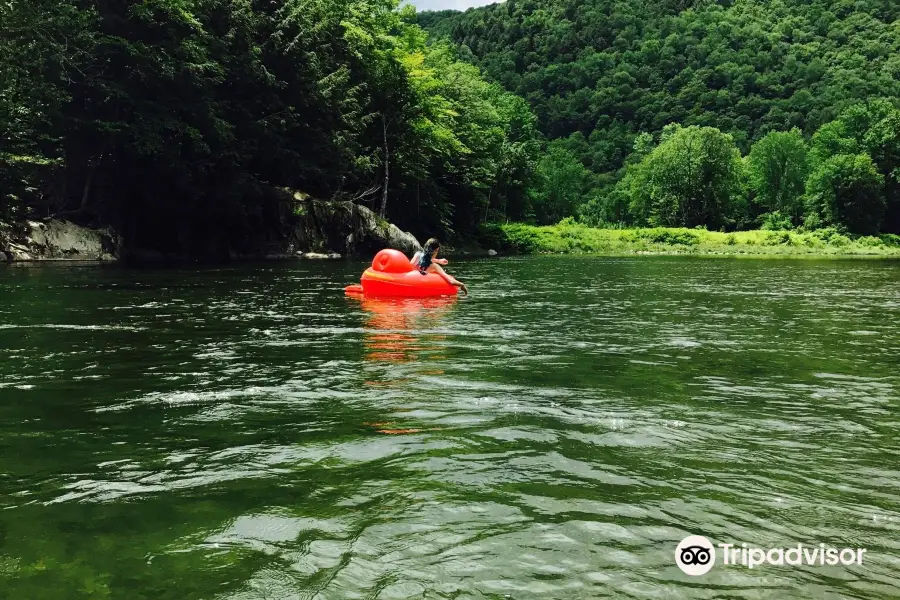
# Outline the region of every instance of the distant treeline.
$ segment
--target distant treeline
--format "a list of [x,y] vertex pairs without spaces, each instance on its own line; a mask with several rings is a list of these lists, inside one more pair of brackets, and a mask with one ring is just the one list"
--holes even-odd
[[900,4],[891,0],[740,0],[723,2],[668,0],[509,0],[501,4],[460,12],[422,13],[418,20],[433,36],[457,43],[459,56],[480,66],[490,78],[529,101],[549,142],[531,185],[531,217],[549,224],[574,213],[589,224],[675,225],[737,228],[839,225],[854,233],[900,232],[900,112]]
[[0,5],[0,221],[52,215],[118,226],[132,244],[171,247],[187,252],[224,251],[245,239],[277,227],[285,210],[272,201],[274,187],[286,187],[318,197],[366,203],[386,217],[421,234],[435,232],[445,235],[473,226],[494,209],[522,215],[540,144],[535,119],[525,101],[482,79],[476,67],[456,60],[448,45],[427,45],[412,8],[400,9],[396,0],[145,0],[137,2],[94,2],[86,0],[11,0]]

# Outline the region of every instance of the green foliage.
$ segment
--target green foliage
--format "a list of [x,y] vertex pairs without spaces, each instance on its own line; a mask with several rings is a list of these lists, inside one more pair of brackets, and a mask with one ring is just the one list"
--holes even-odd
[[894,234],[881,234],[879,237],[883,244],[887,246],[896,247],[900,247],[900,235]]
[[536,184],[537,188],[533,193],[533,208],[536,220],[541,224],[555,223],[564,217],[574,214],[576,208],[584,202],[590,175],[574,154],[557,141],[549,146],[547,153],[538,163]]
[[[833,0],[808,0],[677,3],[649,3],[632,0],[577,0],[567,3],[535,0],[497,4],[462,12],[421,13],[418,21],[429,30],[458,44],[462,56],[483,68],[490,78],[530,101],[545,136],[565,147],[591,174],[577,213],[583,222],[593,225],[653,223],[694,226],[697,213],[677,211],[695,202],[660,198],[660,177],[647,177],[646,160],[675,133],[668,124],[712,128],[730,136],[741,152],[750,152],[727,201],[719,208],[701,209],[701,218],[709,227],[749,228],[758,222],[759,213],[776,211],[790,218],[792,226],[821,227],[823,215],[806,210],[806,187],[812,171],[834,156],[868,154],[884,180],[882,195],[887,206],[882,228],[900,233],[900,119],[896,100],[900,95],[900,37],[895,34],[899,5],[867,2],[849,3]],[[536,198],[547,197],[538,181]],[[811,149],[804,141],[815,132]]]
[[884,241],[878,237],[872,236],[863,236],[856,239],[856,243],[857,243],[863,246],[874,247],[884,246]]
[[847,238],[843,234],[842,230],[836,227],[826,227],[824,228],[818,229],[812,232],[811,235],[825,243],[831,243],[833,239],[841,240],[839,238]]
[[516,252],[525,254],[545,251],[546,245],[542,239],[541,232],[539,229],[522,224],[509,224],[502,228],[507,240],[504,245]]
[[505,240],[494,240],[493,247],[501,247],[510,252],[533,253],[591,253],[614,254],[654,253],[659,254],[767,255],[833,255],[900,256],[900,235],[893,238],[860,237],[854,241],[833,227],[803,234],[784,231],[764,231],[758,230],[727,233],[684,228],[618,229],[591,228],[570,220],[565,220],[553,226],[534,226],[515,223],[500,225],[494,230],[494,235],[503,235]]
[[668,122],[714,127],[733,136],[743,153],[770,131],[787,131],[796,127],[808,135],[834,118],[843,106],[877,96],[900,97],[900,38],[896,31],[898,3],[807,0],[670,3],[635,0],[532,0],[500,3],[463,12],[422,13],[419,18],[423,26],[465,48],[465,54],[495,81],[528,100],[539,117],[542,131],[550,138],[565,138],[578,131],[587,142],[580,159],[596,174],[613,173],[623,166],[639,132],[659,133]]
[[822,161],[811,174],[807,186],[807,191],[810,210],[818,213],[826,224],[844,224],[850,232],[860,234],[873,234],[877,233],[885,211],[885,202],[882,196],[883,179],[868,154],[840,154]]
[[653,228],[651,229],[643,229],[638,231],[638,237],[645,239],[652,243],[671,245],[679,245],[692,246],[698,244],[700,240],[699,234],[688,229]]
[[760,216],[760,228],[764,230],[778,231],[781,230],[789,230],[793,228],[793,223],[791,217],[781,213],[782,212],[776,210],[772,212],[764,214]]
[[747,158],[747,172],[750,186],[755,195],[755,202],[766,209],[778,214],[780,218],[786,217],[790,224],[785,227],[779,224],[779,228],[789,228],[791,224],[799,224],[803,213],[802,197],[804,192],[804,186],[808,171],[807,162],[807,147],[800,131],[795,128],[788,132],[770,132],[753,146]]
[[830,238],[829,242],[832,246],[841,247],[849,245],[851,242],[850,238],[842,235],[835,235]]
[[60,79],[78,77],[84,54],[84,48],[90,44],[89,28],[96,18],[92,9],[80,10],[73,1],[27,0],[13,0],[0,7],[0,157],[0,217],[19,218],[30,205],[42,205],[53,200],[61,186],[59,166],[64,150],[61,140],[62,126],[60,115],[72,98]]
[[836,120],[824,126],[812,138],[812,157],[815,165],[819,167],[838,154],[868,154],[883,181],[882,196],[886,212],[883,228],[891,232],[900,232],[900,111],[893,100],[874,99],[864,104],[853,104],[843,111]]
[[[62,214],[118,226],[130,244],[219,253],[281,225],[282,208],[272,188],[304,189],[314,196],[367,202],[397,224],[420,235],[474,233],[480,223],[526,220],[552,224],[574,214],[582,224],[621,228],[638,224],[741,229],[760,223],[766,228],[845,226],[853,233],[900,232],[900,45],[895,4],[828,0],[673,4],[633,0],[513,1],[473,10],[419,15],[396,0],[282,0],[278,2],[157,0],[141,3],[86,3],[73,0],[11,0],[0,8],[0,219]],[[576,224],[568,223],[565,243],[576,244]],[[416,19],[439,37],[431,43]]]
[[763,240],[763,245],[771,246],[784,245],[790,245],[794,243],[791,235],[789,231],[766,231]]
[[815,231],[825,226],[824,222],[818,212],[814,210],[805,213],[803,224],[800,229],[808,232]]
[[276,188],[304,189],[313,196],[363,200],[387,199],[387,217],[420,234],[444,233],[473,226],[495,214],[524,217],[540,144],[535,118],[526,102],[483,80],[477,67],[458,61],[448,45],[427,45],[427,35],[413,23],[414,11],[395,0],[286,0],[273,3],[161,0],[151,2],[86,4],[70,0],[12,0],[0,9],[0,130],[5,133],[0,155],[1,213],[62,214],[119,226],[128,242],[190,252],[223,252],[238,241],[279,227]]
[[475,234],[475,240],[479,247],[493,249],[497,251],[508,251],[512,250],[506,235],[500,225],[495,223],[480,223],[476,229]]
[[737,216],[738,207],[734,197],[738,195],[741,166],[740,155],[730,136],[710,127],[683,127],[673,126],[666,129],[662,143],[649,153],[633,170],[633,177],[623,180],[629,183],[632,211],[651,224],[693,227],[701,224],[717,229]]
[[630,196],[625,186],[612,188],[598,193],[585,203],[578,207],[578,215],[580,220],[588,225],[596,227],[620,227],[630,224],[633,220],[630,208]]

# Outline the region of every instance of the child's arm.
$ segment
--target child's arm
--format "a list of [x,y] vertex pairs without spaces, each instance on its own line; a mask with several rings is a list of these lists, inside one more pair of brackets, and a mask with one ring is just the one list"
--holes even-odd
[[433,262],[442,265],[447,265],[449,261],[446,259],[433,259],[432,263]]
[[468,290],[465,284],[457,280],[452,276],[446,273],[440,266],[434,265],[434,271],[447,281],[451,285],[458,287],[468,296]]

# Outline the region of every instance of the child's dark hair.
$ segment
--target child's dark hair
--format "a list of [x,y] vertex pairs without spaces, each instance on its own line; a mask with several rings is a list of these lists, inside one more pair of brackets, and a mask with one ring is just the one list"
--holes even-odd
[[423,274],[427,273],[427,268],[431,265],[434,251],[440,247],[440,243],[438,239],[434,238],[429,238],[423,247],[423,254],[418,266],[419,266],[419,271]]

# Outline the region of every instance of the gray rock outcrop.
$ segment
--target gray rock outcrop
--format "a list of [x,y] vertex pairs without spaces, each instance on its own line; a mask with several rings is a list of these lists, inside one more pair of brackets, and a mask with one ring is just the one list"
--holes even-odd
[[9,227],[0,232],[0,252],[10,261],[117,261],[121,241],[115,233],[107,229],[90,229],[64,220],[51,220],[46,222],[28,221],[17,227]]
[[[258,228],[258,237],[247,241],[225,240],[230,246],[230,258],[335,259],[344,256],[370,256],[383,248],[393,248],[411,255],[422,248],[413,235],[380,218],[368,208],[349,202],[316,200],[288,190],[273,189],[283,213],[280,221]],[[191,258],[177,254],[177,249],[169,254],[164,246],[150,248],[130,247],[112,229],[92,229],[61,220],[29,221],[12,226],[0,223],[0,261],[114,261],[120,259],[150,262]]]
[[383,248],[393,248],[411,255],[421,249],[421,245],[413,235],[380,218],[368,208],[348,202],[333,202],[310,199],[299,199],[295,199],[295,222],[292,231],[290,243],[299,251],[329,254],[338,253],[346,255],[372,254]]

